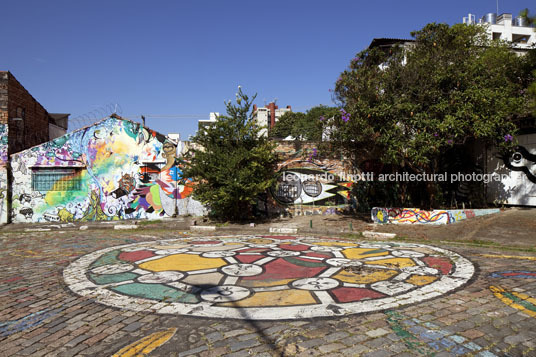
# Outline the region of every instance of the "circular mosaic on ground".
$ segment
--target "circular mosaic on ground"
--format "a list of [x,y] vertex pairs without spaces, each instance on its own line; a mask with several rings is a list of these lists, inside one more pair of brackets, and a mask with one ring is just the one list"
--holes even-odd
[[223,318],[262,319],[290,319],[351,314],[389,309],[440,296],[467,283],[474,273],[474,267],[471,262],[456,253],[429,245],[396,243],[359,243],[340,240],[279,236],[221,236],[166,240],[131,244],[103,249],[81,257],[64,270],[64,278],[70,289],[77,294],[90,297],[103,304],[138,311],[152,311],[158,313]]

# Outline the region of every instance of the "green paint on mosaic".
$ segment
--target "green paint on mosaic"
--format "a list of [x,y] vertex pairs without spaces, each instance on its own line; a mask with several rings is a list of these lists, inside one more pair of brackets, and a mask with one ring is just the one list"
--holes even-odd
[[400,322],[405,319],[403,316],[395,311],[390,310],[385,312],[387,316],[387,320],[391,328],[395,333],[396,335],[400,337],[407,347],[420,354],[431,357],[436,355],[432,352],[429,352],[422,348],[424,345],[424,343],[420,342],[418,338],[410,332],[405,329]]
[[326,267],[325,263],[313,261],[306,261],[293,257],[285,257],[284,260],[294,265],[311,268],[320,267]]
[[384,249],[374,249],[376,250],[368,251],[360,254],[363,255],[377,254],[386,252],[386,250]]
[[101,275],[93,274],[89,273],[89,278],[99,285],[103,285],[108,284],[121,282],[125,281],[132,280],[138,277],[140,275],[136,274],[127,272],[128,273],[108,274]]
[[194,303],[200,302],[194,295],[184,292],[162,284],[136,283],[130,283],[111,288],[113,291],[131,296],[169,302]]
[[522,299],[517,296],[514,295],[509,292],[506,291],[502,293],[505,297],[511,300],[515,303],[522,306],[528,310],[536,312],[536,306],[528,301]]
[[96,260],[90,265],[90,269],[92,268],[99,267],[105,265],[122,263],[123,262],[118,259],[118,255],[119,255],[121,251],[119,250],[114,250],[106,253]]

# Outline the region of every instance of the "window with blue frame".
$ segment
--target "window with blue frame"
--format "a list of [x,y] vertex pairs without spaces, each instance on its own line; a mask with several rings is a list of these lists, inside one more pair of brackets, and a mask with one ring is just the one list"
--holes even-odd
[[78,191],[81,189],[80,168],[32,168],[32,190],[41,192],[54,191]]

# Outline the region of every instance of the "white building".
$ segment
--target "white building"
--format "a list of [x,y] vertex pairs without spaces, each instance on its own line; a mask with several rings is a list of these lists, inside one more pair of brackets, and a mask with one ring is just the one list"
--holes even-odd
[[[497,40],[500,39],[511,43],[513,48],[516,50],[527,50],[536,45],[536,33],[533,27],[529,26],[526,18],[520,16],[514,17],[508,13],[504,13],[499,16],[495,13],[489,13],[478,20],[479,24],[487,24],[487,31],[491,39]],[[477,24],[475,16],[476,15],[470,14],[462,19],[464,24]]]
[[218,112],[210,112],[208,120],[198,120],[198,130],[204,129],[206,127],[211,125],[217,121],[217,119],[220,115],[220,113]]
[[268,136],[268,130],[274,127],[276,123],[282,115],[286,113],[291,111],[291,106],[287,106],[286,108],[279,108],[274,101],[263,107],[258,107],[254,103],[253,110],[253,118],[257,123],[258,126],[262,128],[259,135],[262,136]]

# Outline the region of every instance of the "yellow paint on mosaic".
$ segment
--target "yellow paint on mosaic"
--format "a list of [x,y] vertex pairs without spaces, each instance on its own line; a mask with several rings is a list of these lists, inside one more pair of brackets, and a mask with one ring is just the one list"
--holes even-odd
[[531,303],[536,305],[536,299],[532,298],[528,295],[523,293],[519,293],[512,291],[507,291],[499,286],[490,286],[490,289],[497,298],[507,305],[511,307],[521,311],[535,318],[536,318],[536,312],[528,309],[525,307],[517,303],[513,300],[504,294],[510,294],[520,299]]
[[327,241],[329,242],[314,242],[309,244],[311,244],[321,246],[349,246],[353,244],[349,242],[331,242]]
[[336,275],[331,278],[335,278],[344,282],[358,284],[367,284],[386,280],[398,274],[398,272],[393,270],[380,270],[373,272],[368,271],[358,274],[346,271],[343,270]]
[[366,264],[381,265],[383,265],[388,267],[392,267],[401,268],[415,266],[415,262],[412,259],[408,258],[390,258],[386,259],[363,262]]
[[476,255],[481,256],[489,258],[499,258],[514,259],[527,260],[536,261],[536,257],[526,256],[519,256],[503,255],[483,254],[478,254]]
[[145,356],[151,352],[158,347],[162,345],[172,338],[176,332],[178,328],[169,328],[169,329],[151,334],[123,348],[113,355],[112,357],[122,357],[141,356]]
[[387,255],[390,253],[388,251],[375,253],[373,254],[367,254],[365,253],[373,251],[375,250],[379,250],[376,248],[350,248],[342,251],[346,258],[351,259],[361,259],[367,257],[371,257]]
[[248,287],[269,287],[274,286],[285,285],[297,279],[293,279],[271,280],[267,279],[265,280],[243,280],[241,281],[241,285]]
[[218,304],[218,306],[237,307],[256,307],[279,306],[287,306],[311,304],[315,304],[317,303],[309,291],[303,290],[282,290],[276,291],[258,292],[251,297],[240,301]]
[[421,286],[429,284],[437,280],[437,277],[433,276],[427,276],[413,275],[405,281],[414,285]]
[[269,239],[258,238],[254,238],[252,239],[248,239],[247,241],[248,243],[257,244],[270,244],[274,243],[273,241]]
[[184,271],[202,270],[216,268],[229,264],[221,258],[207,258],[196,255],[188,254],[174,254],[176,255],[167,256],[159,259],[146,262],[139,265],[139,268],[157,272],[173,270]]

